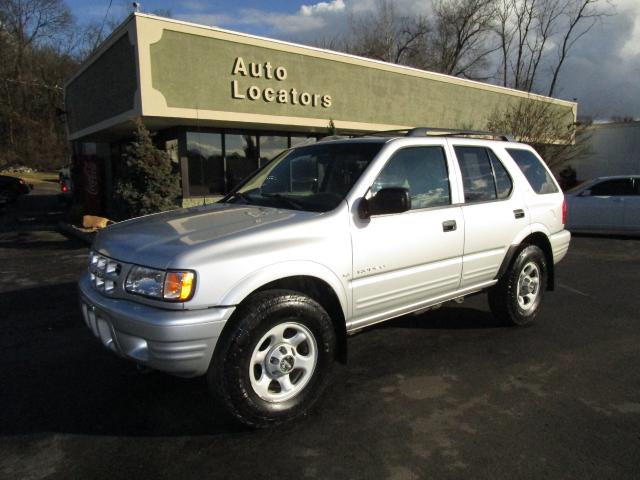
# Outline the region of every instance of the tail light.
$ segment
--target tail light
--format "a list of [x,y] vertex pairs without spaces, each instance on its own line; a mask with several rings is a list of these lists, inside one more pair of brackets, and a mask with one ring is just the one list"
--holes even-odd
[[19,183],[21,184],[25,184],[25,181],[23,179],[19,179]]
[[566,224],[567,216],[567,206],[566,199],[563,199],[562,210],[562,221],[563,225]]
[[65,184],[61,184],[61,192],[63,193],[67,193],[69,190],[68,186]]

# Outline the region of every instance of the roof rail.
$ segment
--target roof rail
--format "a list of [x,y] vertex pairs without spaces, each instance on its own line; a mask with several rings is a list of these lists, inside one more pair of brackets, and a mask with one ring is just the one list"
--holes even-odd
[[508,135],[496,133],[495,132],[471,130],[465,130],[438,128],[433,128],[417,127],[409,130],[406,136],[410,137],[429,136],[489,136],[505,141],[511,142],[514,139]]
[[392,130],[388,130],[369,132],[354,135],[354,138],[369,136],[392,136],[392,134],[398,134],[395,136],[405,136],[410,129],[396,129]]
[[500,140],[509,142],[514,141],[513,138],[508,135],[485,131],[467,130],[421,127],[416,127],[418,128],[406,129],[389,130],[383,131],[373,132],[357,135],[357,137],[368,136],[386,135],[389,136],[395,134],[398,136],[417,137],[430,136],[477,136],[492,137]]

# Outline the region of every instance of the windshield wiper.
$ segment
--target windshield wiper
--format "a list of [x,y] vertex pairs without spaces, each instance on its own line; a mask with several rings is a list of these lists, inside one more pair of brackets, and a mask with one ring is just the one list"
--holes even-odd
[[268,198],[274,198],[281,201],[281,202],[286,204],[294,209],[298,210],[302,210],[304,209],[303,205],[287,196],[285,196],[279,193],[262,193],[261,196]]

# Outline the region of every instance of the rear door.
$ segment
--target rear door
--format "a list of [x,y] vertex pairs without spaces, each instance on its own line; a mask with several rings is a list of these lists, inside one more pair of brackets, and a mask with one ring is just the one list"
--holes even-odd
[[452,142],[461,173],[464,195],[462,209],[465,225],[465,234],[461,288],[479,285],[494,280],[508,248],[519,233],[529,225],[528,213],[520,194],[514,190],[512,178],[492,148],[465,143]]

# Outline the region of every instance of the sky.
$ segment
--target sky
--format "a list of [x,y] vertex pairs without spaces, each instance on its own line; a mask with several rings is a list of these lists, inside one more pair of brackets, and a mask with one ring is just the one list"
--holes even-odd
[[[578,99],[579,114],[599,119],[627,116],[640,118],[640,0],[609,0],[612,6],[609,10],[612,14],[604,18],[573,47],[563,68],[555,96],[567,100]],[[211,26],[215,26],[247,33],[303,43],[334,37],[347,29],[349,18],[365,14],[375,8],[377,0],[328,0],[317,2],[288,0],[219,0],[215,1],[189,0],[174,2],[163,0],[141,0],[141,11],[149,13],[168,10],[173,18]],[[66,0],[74,15],[81,21],[102,21],[110,3],[109,18],[123,18],[131,8],[131,2],[119,0]],[[417,15],[424,12],[425,0],[392,0],[397,13],[404,15]]]

